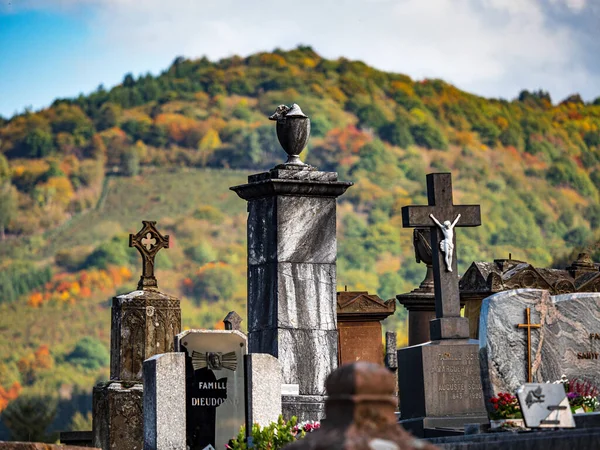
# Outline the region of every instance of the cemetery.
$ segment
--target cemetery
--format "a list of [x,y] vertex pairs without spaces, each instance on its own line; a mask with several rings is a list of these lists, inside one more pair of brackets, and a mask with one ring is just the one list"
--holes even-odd
[[[143,219],[141,231],[129,236],[129,246],[139,251],[143,265],[136,291],[113,297],[111,309],[110,377],[93,388],[93,430],[61,433],[61,442],[73,448],[168,450],[234,448],[259,448],[268,430],[290,449],[451,449],[600,448],[600,414],[597,410],[600,382],[600,266],[583,253],[566,269],[538,268],[519,260],[475,261],[460,278],[457,266],[461,227],[477,227],[485,220],[478,205],[454,205],[451,173],[427,174],[427,205],[407,205],[402,208],[402,226],[414,229],[415,257],[427,266],[425,280],[411,292],[386,300],[368,292],[336,291],[336,202],[354,183],[337,179],[339,175],[304,164],[298,157],[310,137],[310,120],[297,104],[277,107],[274,130],[289,159],[268,171],[249,176],[247,184],[230,187],[247,204],[248,270],[247,319],[232,310],[223,320],[223,329],[182,329],[180,300],[160,291],[155,271],[157,253],[169,250],[170,236],[161,234],[158,223]],[[409,346],[397,349],[396,334],[388,331],[382,341],[382,321],[403,305],[409,312]],[[0,443],[2,449],[34,449],[36,444]],[[240,325],[247,320],[247,335]]]
[[[60,433],[61,448],[45,444],[0,442],[0,449],[95,448],[105,450],[192,450],[264,448],[313,449],[531,449],[600,448],[600,290],[600,264],[583,252],[565,268],[545,268],[512,258],[472,262],[462,275],[458,268],[462,228],[479,226],[487,220],[479,205],[455,204],[451,172],[426,173],[426,205],[408,203],[401,206],[402,228],[413,228],[415,261],[424,263],[423,281],[412,290],[388,299],[368,291],[338,290],[338,199],[357,188],[352,180],[340,180],[338,173],[305,164],[300,157],[311,136],[311,119],[297,104],[279,106],[269,118],[275,122],[273,130],[288,159],[265,171],[249,175],[245,184],[230,186],[230,196],[247,203],[247,315],[232,311],[222,320],[222,329],[183,328],[181,300],[163,291],[155,270],[176,237],[161,233],[161,224],[149,217],[140,218],[142,229],[129,235],[129,251],[138,250],[142,262],[140,279],[135,290],[111,298],[110,369],[108,378],[93,385],[92,429]],[[399,308],[408,310],[408,345],[398,349],[396,332],[385,331],[382,323]]]

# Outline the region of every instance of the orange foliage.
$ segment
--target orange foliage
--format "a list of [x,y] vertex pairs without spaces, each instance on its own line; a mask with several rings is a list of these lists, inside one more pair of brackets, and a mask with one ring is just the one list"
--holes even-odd
[[0,413],[7,407],[10,402],[14,400],[20,395],[22,388],[19,382],[15,381],[9,389],[7,390],[0,386]]
[[59,273],[54,276],[52,280],[45,285],[43,291],[35,291],[30,294],[27,301],[29,306],[36,308],[49,301],[74,304],[78,298],[89,298],[95,290],[105,291],[120,286],[126,281],[132,279],[132,272],[126,267],[110,267],[106,270],[100,270],[82,271],[78,274],[63,273]]
[[350,125],[343,129],[337,128],[330,130],[325,138],[325,145],[335,148],[339,148],[343,154],[342,156],[347,156],[347,153],[352,153],[357,154],[361,147],[372,140],[371,136],[363,132],[352,125]]

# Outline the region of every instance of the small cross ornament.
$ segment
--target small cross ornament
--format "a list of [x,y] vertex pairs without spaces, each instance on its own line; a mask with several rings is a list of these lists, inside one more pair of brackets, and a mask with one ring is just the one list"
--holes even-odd
[[528,383],[532,383],[532,375],[531,352],[531,330],[534,329],[541,328],[542,324],[535,324],[531,323],[530,309],[528,306],[526,309],[526,323],[517,325],[518,328],[525,328],[527,331],[527,354],[528,360],[527,364],[528,364],[527,370],[528,378]]
[[169,236],[160,234],[155,227],[156,221],[142,221],[143,225],[142,229],[136,234],[130,234],[129,239],[129,247],[135,247],[140,253],[142,257],[143,265],[142,275],[138,284],[138,290],[157,290],[157,281],[154,274],[155,257],[159,250],[163,248],[169,248]]

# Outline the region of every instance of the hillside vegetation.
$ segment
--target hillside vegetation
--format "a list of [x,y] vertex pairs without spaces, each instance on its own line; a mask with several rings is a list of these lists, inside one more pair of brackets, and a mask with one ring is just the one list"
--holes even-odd
[[[86,402],[94,380],[107,377],[110,320],[108,300],[114,293],[134,289],[140,272],[139,255],[127,246],[127,234],[139,230],[142,220],[157,220],[159,229],[172,236],[172,248],[161,251],[157,264],[160,289],[182,298],[184,327],[217,327],[227,311],[234,309],[245,317],[246,263],[245,203],[227,188],[244,182],[247,175],[284,162],[285,154],[278,144],[273,123],[266,120],[279,103],[298,103],[311,118],[312,136],[303,159],[321,170],[337,170],[341,179],[356,182],[338,202],[338,288],[369,291],[387,299],[414,288],[424,276],[424,266],[414,263],[411,230],[401,229],[401,206],[425,203],[425,173],[451,171],[453,176],[456,203],[481,203],[483,226],[458,231],[458,259],[461,272],[472,262],[508,256],[545,266],[570,258],[572,253],[588,247],[600,261],[600,252],[594,248],[600,222],[600,98],[586,105],[576,93],[556,105],[545,92],[523,92],[513,101],[487,99],[466,93],[440,80],[413,80],[405,75],[381,72],[357,61],[323,59],[307,46],[291,50],[229,58],[216,62],[178,58],[160,76],[125,76],[122,84],[106,91],[102,86],[90,95],[58,100],[49,108],[0,120],[0,337],[11,345],[0,346],[0,409],[5,426],[16,409],[45,404],[59,411],[57,418],[38,418],[41,436],[51,440],[46,424],[54,421],[55,428],[86,428],[89,417],[70,406],[78,395]],[[403,309],[386,325],[405,333]]]

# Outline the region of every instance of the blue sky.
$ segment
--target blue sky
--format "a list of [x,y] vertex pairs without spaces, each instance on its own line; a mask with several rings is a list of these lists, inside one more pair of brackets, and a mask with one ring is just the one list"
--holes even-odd
[[8,117],[30,105],[35,109],[47,106],[57,97],[72,97],[92,91],[101,83],[108,87],[120,82],[125,73],[159,73],[178,55],[194,58],[206,55],[212,60],[236,54],[244,56],[257,51],[308,44],[325,57],[360,59],[380,69],[405,73],[415,78],[441,78],[471,92],[490,97],[514,98],[521,89],[545,89],[557,101],[577,91],[588,101],[600,96],[600,0],[344,0],[304,0],[300,3],[263,0],[0,0],[0,115]]

